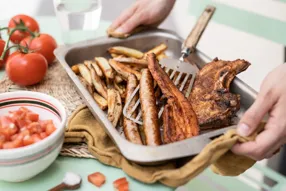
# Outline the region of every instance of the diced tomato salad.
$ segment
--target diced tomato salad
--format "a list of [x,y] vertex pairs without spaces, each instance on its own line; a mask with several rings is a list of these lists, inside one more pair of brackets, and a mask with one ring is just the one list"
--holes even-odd
[[53,133],[56,129],[52,120],[39,120],[39,114],[35,113],[31,111],[25,107],[21,107],[17,110],[13,111],[9,111],[9,113],[3,116],[0,116],[0,149],[8,149],[17,148],[33,144],[40,141],[44,139]]

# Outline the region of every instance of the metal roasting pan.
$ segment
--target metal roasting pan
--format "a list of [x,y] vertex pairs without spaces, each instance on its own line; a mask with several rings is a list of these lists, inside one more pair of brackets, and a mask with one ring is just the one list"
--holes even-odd
[[[135,35],[123,40],[113,38],[103,37],[92,40],[80,42],[69,46],[59,46],[55,51],[55,55],[69,76],[92,113],[95,117],[103,126],[109,135],[125,157],[129,160],[137,163],[149,165],[186,157],[190,157],[190,153],[197,151],[198,154],[203,148],[202,140],[207,143],[211,141],[210,137],[205,137],[204,134],[178,142],[159,146],[145,146],[133,144],[125,139],[109,121],[106,116],[106,112],[102,111],[85,88],[71,69],[72,66],[86,60],[91,60],[98,56],[109,57],[107,50],[109,47],[119,45],[134,48],[144,52],[163,42],[167,44],[168,48],[166,54],[175,58],[179,58],[181,54],[181,48],[183,39],[178,36],[174,33],[166,30],[156,29],[152,29]],[[238,120],[244,112],[254,101],[257,94],[254,90],[238,78],[236,77],[231,85],[231,91],[241,95],[241,108],[237,115]],[[213,59],[209,57],[199,50],[196,50],[196,52],[189,56],[188,60],[193,63],[195,63],[200,68]],[[220,129],[222,133],[231,128],[235,128],[235,126]],[[200,137],[204,137],[200,141],[194,141]]]

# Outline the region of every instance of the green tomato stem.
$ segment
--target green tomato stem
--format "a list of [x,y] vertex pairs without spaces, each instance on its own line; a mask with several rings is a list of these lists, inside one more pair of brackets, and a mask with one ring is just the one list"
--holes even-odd
[[7,27],[2,27],[1,29],[0,27],[0,31],[5,30],[9,30],[9,28]]
[[[16,31],[19,30],[23,32],[27,31],[28,32],[31,34],[32,38],[36,37],[36,35],[30,30],[25,26],[18,26],[20,27],[16,27],[12,29],[9,33],[8,39],[5,44],[4,50],[0,58],[0,60],[4,60],[4,58],[7,52],[7,48],[8,50],[11,48],[8,48],[12,34]],[[9,29],[8,27],[5,27],[0,29],[1,30],[3,29],[4,31],[4,28],[8,28]],[[22,47],[19,44],[18,48]],[[24,50],[26,51],[27,47],[26,46]],[[11,46],[14,47],[16,46]]]
[[0,58],[0,60],[4,60],[4,58],[7,52],[11,49],[15,47],[20,47],[18,45],[14,45],[10,47],[6,49],[5,48]]
[[28,47],[22,46],[18,44],[16,45],[11,46],[4,50],[3,54],[1,55],[0,60],[3,60],[5,56],[2,58],[3,55],[7,55],[6,54],[10,49],[15,48],[19,49],[20,51],[26,54],[30,52],[29,51]]

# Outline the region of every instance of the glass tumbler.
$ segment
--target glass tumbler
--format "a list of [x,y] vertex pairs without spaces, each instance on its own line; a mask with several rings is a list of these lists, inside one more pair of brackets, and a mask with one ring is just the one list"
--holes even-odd
[[101,15],[102,7],[101,0],[54,0],[54,6],[55,12],[61,26],[63,42],[66,44],[72,44],[77,42],[95,38],[96,34],[96,30],[98,29]]

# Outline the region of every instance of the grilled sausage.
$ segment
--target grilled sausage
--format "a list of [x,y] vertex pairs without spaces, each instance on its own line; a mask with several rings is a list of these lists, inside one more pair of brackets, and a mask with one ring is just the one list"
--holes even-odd
[[161,145],[162,142],[160,136],[160,131],[158,121],[158,110],[156,106],[156,103],[154,89],[153,79],[149,70],[147,69],[143,69],[141,78],[140,83],[140,100],[142,112],[143,122],[143,128],[146,139],[146,144],[149,145],[155,146],[157,145]]
[[[124,118],[123,125],[123,129],[126,139],[133,143],[142,145],[142,141],[139,133],[138,126],[135,122],[132,121],[125,117]],[[135,75],[131,74],[128,77],[126,92],[126,96],[125,103],[131,98],[131,94],[133,93],[136,88],[138,84],[137,80]],[[137,99],[138,99],[138,95],[136,95],[132,100],[129,105],[128,110],[127,108],[127,113],[130,113],[131,110],[135,104]],[[137,112],[135,110],[132,115],[132,117],[136,117]]]

